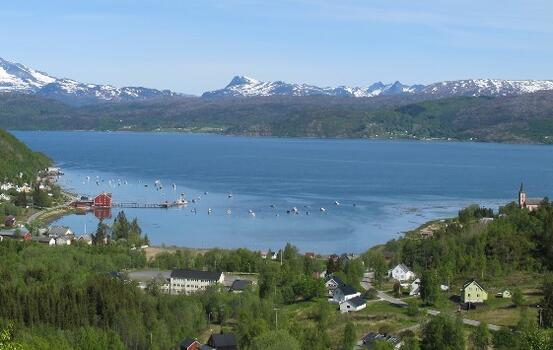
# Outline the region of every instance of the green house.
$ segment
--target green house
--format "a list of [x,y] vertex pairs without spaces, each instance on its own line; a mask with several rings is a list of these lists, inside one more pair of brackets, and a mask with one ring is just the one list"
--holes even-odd
[[482,303],[488,299],[488,293],[476,280],[472,279],[465,283],[461,291],[461,301],[464,303]]

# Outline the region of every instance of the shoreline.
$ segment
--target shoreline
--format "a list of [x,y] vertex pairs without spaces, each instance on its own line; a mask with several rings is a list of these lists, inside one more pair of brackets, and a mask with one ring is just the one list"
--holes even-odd
[[392,137],[368,136],[358,137],[338,136],[334,137],[312,136],[305,135],[303,136],[281,136],[275,135],[228,133],[222,132],[212,132],[203,130],[199,131],[166,128],[167,129],[118,129],[114,130],[108,129],[104,130],[96,129],[6,129],[10,132],[84,132],[107,133],[137,133],[166,134],[205,135],[227,137],[233,137],[263,139],[265,138],[270,139],[313,140],[318,140],[322,141],[326,140],[373,141],[392,141],[415,142],[442,143],[462,143],[485,144],[510,145],[520,145],[549,146],[553,145],[553,142],[549,143],[535,141],[519,142],[513,140],[509,141],[488,140],[476,138],[469,138],[463,139],[459,138],[447,137],[422,138],[420,137]]

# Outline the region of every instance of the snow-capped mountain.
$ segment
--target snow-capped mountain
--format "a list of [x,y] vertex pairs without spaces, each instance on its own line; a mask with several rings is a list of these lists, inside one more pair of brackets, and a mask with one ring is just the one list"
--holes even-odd
[[537,92],[538,91],[553,90],[553,80],[510,80],[488,79],[472,79],[468,80],[447,81],[430,84],[423,89],[421,93],[440,96],[453,96],[457,95],[470,96],[511,96]]
[[13,63],[0,58],[0,92],[36,92],[45,85],[55,82],[56,78],[53,77],[41,72],[32,69],[18,63]]
[[319,87],[312,85],[287,83],[282,81],[268,82],[263,82],[244,76],[235,76],[225,88],[204,93],[202,97],[240,97],[263,96],[272,96],[276,95],[283,96],[315,96],[319,95],[334,96],[371,97],[381,95],[388,95],[414,93],[424,87],[419,85],[408,86],[397,82],[391,84],[375,83],[368,87],[350,87],[346,86],[332,87]]
[[56,99],[72,104],[87,104],[108,101],[130,101],[145,100],[160,97],[175,96],[179,94],[166,90],[161,90],[138,87],[125,87],[119,88],[108,85],[86,84],[69,79],[61,78],[57,78],[25,66],[21,64],[8,61],[4,59],[0,58],[0,93],[8,93],[12,92],[36,94]]
[[346,86],[332,87],[319,87],[311,85],[287,83],[282,81],[268,82],[263,82],[244,76],[235,76],[225,88],[204,93],[202,97],[241,97],[264,96],[314,96],[318,95],[331,96],[363,97],[386,96],[394,95],[398,96],[418,94],[442,97],[455,96],[506,96],[517,95],[545,90],[553,90],[553,80],[509,80],[487,79],[475,79],[439,82],[428,85],[405,85],[397,81],[393,84],[375,83],[367,87],[350,87]]

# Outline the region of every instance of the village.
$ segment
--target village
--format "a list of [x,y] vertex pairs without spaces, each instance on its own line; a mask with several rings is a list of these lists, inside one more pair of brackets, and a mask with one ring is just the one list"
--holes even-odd
[[[477,327],[483,323],[491,332],[514,326],[517,318],[511,306],[527,304],[533,314],[539,314],[538,297],[535,293],[538,287],[528,276],[515,276],[511,279],[498,280],[488,287],[476,278],[467,275],[464,281],[434,281],[443,301],[438,308],[419,303],[428,292],[428,277],[416,272],[403,261],[394,261],[393,256],[385,257],[387,269],[383,280],[377,280],[374,275],[383,273],[366,264],[366,258],[354,254],[328,255],[306,252],[302,259],[317,261],[319,265],[327,267],[314,272],[312,277],[320,281],[325,290],[324,298],[334,311],[334,318],[338,324],[354,319],[360,335],[356,343],[356,349],[372,349],[384,342],[394,349],[400,349],[404,343],[404,339],[417,333],[428,317],[434,317],[442,313],[456,314],[466,327]],[[208,271],[204,269],[181,269],[162,270],[149,268],[145,270],[126,269],[110,273],[111,277],[125,283],[131,282],[146,293],[154,289],[168,295],[197,295],[213,289],[230,293],[257,292],[259,285],[259,274],[243,271]],[[99,240],[91,233],[75,234],[69,227],[33,225],[37,219],[52,208],[40,208],[23,222],[18,222],[14,215],[5,216],[4,227],[0,232],[0,242],[11,239],[55,247],[102,245],[112,244],[109,233]],[[93,212],[100,222],[111,217],[111,210],[115,205],[111,194],[103,192],[93,197],[69,195],[55,207],[83,212]],[[238,349],[238,336],[221,325],[218,332],[186,339],[180,343],[179,348],[189,350]],[[328,267],[350,263],[358,263],[364,267],[358,284],[349,284],[332,271],[328,271]],[[438,220],[405,235],[406,239],[423,240],[433,240],[435,232],[451,224],[451,220]],[[51,187],[62,173],[58,168],[48,168],[37,181],[38,187],[52,198]],[[544,198],[528,199],[521,183],[518,195],[517,207],[533,212],[539,210]],[[1,200],[11,200],[9,193],[31,193],[34,188],[27,184],[17,185],[6,183],[1,185]],[[282,266],[283,249],[256,252],[261,260]],[[301,319],[313,306],[310,301],[285,307]],[[494,215],[485,214],[477,220],[479,225],[486,225],[505,218],[504,214]],[[142,251],[147,255],[152,251],[148,244],[130,245],[129,249]],[[165,250],[158,248],[149,259]],[[209,320],[210,330],[214,327]],[[275,322],[278,314],[275,309]]]

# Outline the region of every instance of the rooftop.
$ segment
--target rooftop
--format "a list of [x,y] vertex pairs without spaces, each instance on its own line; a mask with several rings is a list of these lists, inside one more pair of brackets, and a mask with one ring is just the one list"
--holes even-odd
[[180,269],[176,269],[171,271],[171,278],[189,279],[198,280],[206,280],[217,281],[220,279],[222,272],[215,272],[195,270]]

